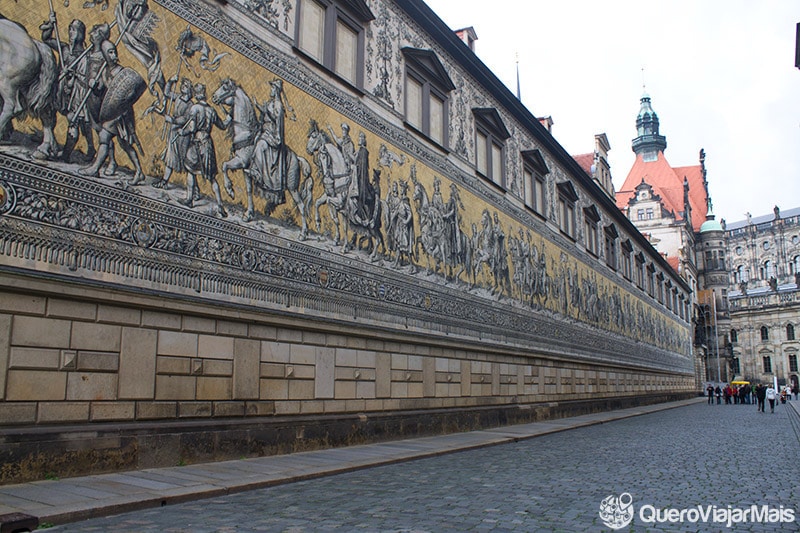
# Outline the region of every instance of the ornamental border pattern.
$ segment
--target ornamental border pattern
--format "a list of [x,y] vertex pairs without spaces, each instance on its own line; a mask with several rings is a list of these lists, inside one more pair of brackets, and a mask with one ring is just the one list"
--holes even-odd
[[312,311],[317,318],[335,323],[348,323],[394,331],[409,331],[474,343],[502,345],[539,354],[681,373],[686,369],[685,357],[550,313],[525,308],[512,300],[497,302],[349,258],[143,196],[130,191],[0,154],[0,269],[170,297],[186,298],[304,318]]

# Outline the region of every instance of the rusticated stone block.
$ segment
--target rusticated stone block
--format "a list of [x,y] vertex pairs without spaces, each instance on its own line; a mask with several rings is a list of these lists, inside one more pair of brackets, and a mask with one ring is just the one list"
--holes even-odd
[[134,420],[136,411],[135,402],[92,402],[90,410],[90,417],[92,421]]
[[234,338],[214,335],[204,335],[200,334],[198,338],[198,345],[197,356],[203,358],[228,359],[233,359],[234,355]]
[[288,395],[290,400],[307,400],[314,399],[314,382],[309,380],[290,380],[289,383]]
[[261,346],[261,360],[265,362],[276,363],[289,363],[291,354],[291,344],[271,341],[262,341]]
[[36,421],[37,404],[34,402],[4,402],[0,411],[0,425],[30,424]]
[[156,359],[156,373],[161,374],[190,375],[190,368],[191,358],[185,357],[180,357],[158,356]]
[[155,330],[140,328],[122,328],[119,362],[119,399],[153,399],[154,395],[156,366],[156,354],[158,335]]
[[287,342],[293,344],[298,344],[302,343],[302,331],[293,329],[279,328],[277,334],[277,341]]
[[136,403],[136,418],[141,420],[164,419],[169,419],[177,417],[177,402],[140,402],[142,401]]
[[141,321],[141,311],[137,309],[121,307],[99,304],[97,308],[97,322],[134,326],[138,326]]
[[274,402],[270,401],[246,401],[246,416],[266,416],[273,415],[275,411],[274,406]]
[[336,349],[325,347],[318,347],[314,370],[315,386],[315,397],[321,399],[334,398],[335,368]]
[[177,330],[181,329],[182,319],[181,315],[175,314],[146,310],[142,312],[142,326],[147,327],[152,327],[158,329],[170,329]]
[[290,362],[294,364],[299,364],[314,365],[316,362],[316,352],[317,348],[313,346],[308,346],[295,344],[291,346],[291,351]]
[[221,360],[207,359],[203,361],[203,375],[212,376],[225,376],[229,377],[233,375],[234,362],[229,360]]
[[44,423],[67,422],[85,422],[89,420],[89,402],[60,402],[56,403],[44,402],[39,403],[39,410],[38,423]]
[[217,320],[217,334],[238,337],[246,337],[248,334],[248,328],[246,323],[228,321],[224,320]]
[[80,371],[106,371],[108,372],[117,371],[119,367],[119,353],[112,352],[77,351],[77,364],[76,369]]
[[255,340],[243,339],[236,339],[234,343],[234,353],[233,392],[233,398],[238,399],[258,399],[259,395],[260,347],[260,342]]
[[261,379],[260,390],[260,399],[271,400],[283,400],[288,399],[288,380],[282,379]]
[[192,400],[195,398],[196,384],[196,377],[190,376],[156,375],[156,383],[155,400]]
[[375,394],[377,398],[389,398],[391,395],[391,355],[387,353],[377,353],[375,360]]
[[259,324],[249,324],[248,327],[248,337],[255,339],[264,340],[275,340],[277,337],[277,328],[273,326],[267,326]]
[[300,414],[301,410],[300,408],[301,402],[297,401],[283,401],[275,403],[275,415],[291,415]]
[[81,372],[69,372],[67,382],[67,400],[114,400],[117,396],[117,384],[118,376],[114,373],[107,373],[93,372],[89,373]]
[[15,346],[31,346],[61,348],[69,348],[70,342],[71,322],[66,320],[21,316],[15,316],[12,329],[11,344]]
[[212,415],[212,403],[208,401],[196,401],[192,402],[178,402],[178,418],[186,418],[209,417]]
[[118,352],[120,348],[120,339],[121,327],[117,325],[113,325],[79,322],[73,322],[70,347],[77,350],[104,351],[111,351]]
[[43,369],[56,370],[59,368],[60,356],[61,351],[57,349],[41,348],[23,348],[13,347],[10,351],[10,355],[8,367],[12,369]]
[[47,315],[51,317],[66,318],[81,320],[87,320],[94,321],[96,318],[97,308],[96,304],[86,302],[82,302],[74,300],[64,300],[56,298],[49,298],[47,305]]
[[232,401],[230,402],[213,402],[213,417],[240,417],[245,415],[245,402]]
[[14,293],[4,293],[0,297],[0,311],[11,313],[45,315],[47,301],[46,297]]
[[158,344],[157,353],[160,355],[169,355],[195,357],[198,352],[198,335],[194,333],[190,333],[166,331],[158,331]]
[[348,348],[336,348],[336,357],[335,361],[337,367],[357,367],[358,363],[357,350],[352,349]]
[[66,374],[61,372],[53,371],[25,370],[9,370],[6,392],[6,400],[11,401],[55,401],[64,400],[66,395]]
[[187,332],[208,333],[212,334],[216,332],[216,319],[192,316],[183,316],[182,318],[183,324],[182,329]]
[[196,399],[201,400],[228,400],[232,399],[232,382],[231,378],[223,377],[204,377],[197,377],[197,385]]

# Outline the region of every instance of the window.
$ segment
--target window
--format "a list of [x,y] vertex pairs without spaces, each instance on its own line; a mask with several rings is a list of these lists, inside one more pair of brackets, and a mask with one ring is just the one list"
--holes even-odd
[[645,220],[645,213],[644,209],[638,209],[637,212],[637,220]]
[[363,86],[364,44],[364,30],[367,23],[375,18],[363,0],[299,0],[298,5],[298,19],[296,38],[297,47],[306,55],[354,86],[359,87]]
[[647,268],[647,292],[651,297],[655,297],[655,266],[651,263]]
[[646,219],[648,220],[652,220],[654,217],[654,213],[653,208],[647,208],[646,211]]
[[796,255],[798,256],[794,256],[789,264],[789,274],[792,275],[799,273],[800,273],[800,255]]
[[793,324],[787,324],[786,329],[786,334],[787,340],[795,340],[795,330]]
[[761,341],[765,342],[769,341],[769,330],[766,326],[762,326],[760,329],[760,333]]
[[731,368],[734,375],[736,375],[741,374],[740,363],[740,362],[739,358],[732,358],[731,363]]
[[523,190],[525,204],[539,214],[545,217],[547,216],[546,207],[546,185],[545,176],[550,172],[539,150],[529,150],[521,152],[523,160],[524,192]]
[[622,255],[622,272],[624,277],[629,280],[632,280],[633,269],[632,248],[631,240],[627,240],[621,244]]
[[772,261],[768,260],[763,263],[761,270],[761,280],[768,280],[775,277],[774,265]]
[[403,48],[402,52],[404,56],[406,68],[405,91],[405,117],[408,124],[440,146],[447,148],[448,144],[449,121],[448,104],[449,93],[455,88],[446,71],[434,53],[430,50],[424,50],[412,48]]
[[746,267],[739,265],[734,272],[735,283],[740,283],[749,281],[749,273]]
[[473,109],[476,125],[476,168],[479,173],[502,188],[506,187],[504,172],[505,168],[504,156],[505,152],[505,142],[510,136],[498,112],[491,108],[478,108]]
[[593,205],[584,209],[584,229],[585,247],[593,256],[599,256],[599,233],[598,224],[600,216],[597,210]]
[[573,186],[570,182],[557,183],[558,193],[558,220],[559,226],[562,232],[574,240],[576,236],[575,228],[576,220],[575,210],[578,197]]
[[766,373],[772,373],[772,370],[771,357],[767,356],[763,356],[763,372]]
[[738,334],[737,330],[733,329],[730,332],[730,339],[732,343],[737,343],[738,341]]
[[798,372],[798,362],[797,355],[795,354],[789,354],[788,358],[789,360],[789,371],[792,372]]
[[617,243],[618,233],[615,226],[612,224],[604,228],[604,248],[606,263],[612,269],[617,270],[618,266],[617,251]]
[[636,283],[639,288],[644,290],[645,284],[645,262],[643,254],[639,253],[636,257]]

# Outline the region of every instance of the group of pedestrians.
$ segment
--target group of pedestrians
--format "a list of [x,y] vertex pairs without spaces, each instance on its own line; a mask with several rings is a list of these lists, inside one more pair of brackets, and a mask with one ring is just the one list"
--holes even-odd
[[759,412],[765,412],[765,406],[768,401],[771,413],[774,413],[774,409],[778,400],[784,403],[791,398],[793,392],[796,399],[799,391],[797,387],[791,389],[787,386],[783,387],[779,393],[775,387],[771,385],[766,386],[760,383],[753,388],[749,383],[739,386],[727,384],[723,387],[709,383],[706,390],[709,405],[717,404],[721,404],[723,399],[725,404],[756,404]]

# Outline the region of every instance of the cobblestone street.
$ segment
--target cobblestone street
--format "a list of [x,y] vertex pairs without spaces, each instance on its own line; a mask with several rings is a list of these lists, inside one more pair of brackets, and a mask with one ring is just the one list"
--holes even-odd
[[380,467],[227,496],[59,526],[51,531],[180,532],[282,531],[294,532],[317,531],[608,531],[598,516],[600,502],[609,495],[631,494],[636,513],[628,531],[798,531],[798,523],[739,523],[728,529],[724,523],[704,522],[646,524],[639,518],[641,505],[677,509],[711,506],[749,509],[752,504],[800,511],[800,487],[796,473],[800,448],[798,416],[788,405],[779,405],[774,412],[758,413],[754,405],[716,405],[698,404],[502,445]]

